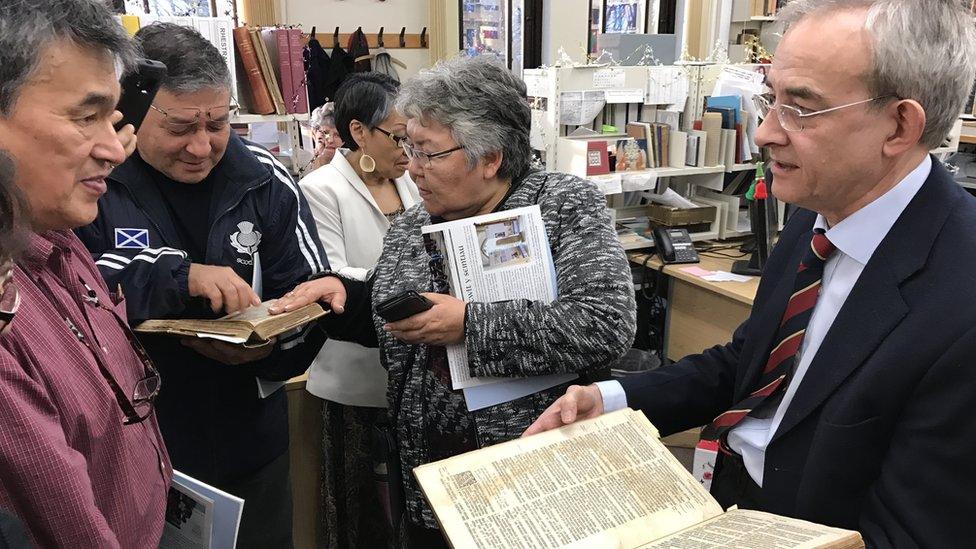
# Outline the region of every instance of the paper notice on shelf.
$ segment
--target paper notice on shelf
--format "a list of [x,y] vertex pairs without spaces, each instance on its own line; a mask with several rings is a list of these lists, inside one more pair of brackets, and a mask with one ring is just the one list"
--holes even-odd
[[722,93],[715,93],[716,91],[721,92],[720,86],[724,83],[738,82],[743,84],[760,85],[765,81],[765,73],[732,66],[727,64],[722,70],[716,83],[716,87],[713,91],[713,95],[722,95]]
[[546,70],[541,69],[524,70],[522,76],[525,83],[528,96],[539,96],[544,97],[549,95],[549,83]]
[[647,92],[645,100],[645,104],[670,105],[675,105],[683,108],[689,95],[689,81],[684,69],[680,67],[662,66],[658,67],[650,67],[648,71],[648,77]]
[[607,68],[594,71],[593,78],[593,87],[600,89],[623,88],[625,85],[626,75],[623,70],[614,68]]
[[545,136],[543,130],[545,126],[547,113],[541,110],[531,110],[530,143],[530,147],[535,150],[544,151],[546,146],[545,141]]
[[758,154],[759,149],[755,142],[755,136],[759,123],[759,114],[757,108],[751,98],[764,92],[765,87],[764,82],[765,77],[764,73],[728,66],[720,73],[712,90],[711,96],[715,97],[733,95],[738,95],[743,98],[742,107],[746,114],[746,118],[744,127],[746,134],[743,144],[751,154]]
[[663,194],[654,194],[650,196],[651,200],[664,205],[682,209],[686,209],[698,207],[698,205],[682,196],[672,189],[668,187]]
[[560,125],[583,125],[590,124],[596,116],[604,107],[606,103],[605,95],[603,90],[591,90],[587,91],[565,92],[560,94]]
[[644,103],[645,95],[645,90],[640,88],[626,88],[624,89],[610,89],[604,90],[605,94],[605,100],[607,104],[636,103]]
[[588,177],[588,180],[595,184],[605,195],[619,194],[623,192],[621,174],[617,173],[605,175]]
[[658,177],[656,172],[650,171],[640,171],[642,172],[625,173],[621,174],[621,180],[622,190],[626,192],[648,190],[655,190]]

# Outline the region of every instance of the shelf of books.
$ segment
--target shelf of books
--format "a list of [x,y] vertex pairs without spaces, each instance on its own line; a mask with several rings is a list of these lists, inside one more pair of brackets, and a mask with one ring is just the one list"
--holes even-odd
[[[524,70],[532,117],[531,143],[550,170],[577,175],[597,185],[608,197],[608,205],[618,213],[618,231],[625,247],[648,247],[647,226],[672,223],[686,227],[696,241],[748,234],[748,203],[738,198],[747,190],[759,151],[753,144],[758,121],[751,96],[761,92],[763,66],[698,63],[669,66],[601,66],[591,65]],[[700,209],[693,223],[688,215],[656,219],[640,214],[634,217],[617,210],[646,205],[650,202],[670,204],[677,209]],[[698,192],[698,188],[718,193],[735,190],[736,200],[718,200]]]
[[282,123],[309,121],[309,113],[304,113],[277,115],[266,115],[246,113],[237,113],[230,120],[231,123],[247,124],[256,123],[277,122]]

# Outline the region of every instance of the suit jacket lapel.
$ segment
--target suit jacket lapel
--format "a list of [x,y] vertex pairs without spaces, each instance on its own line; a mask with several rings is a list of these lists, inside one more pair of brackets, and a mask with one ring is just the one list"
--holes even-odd
[[937,161],[934,161],[931,175],[901,215],[868,262],[827,334],[798,388],[772,440],[774,441],[794,427],[825,401],[848,377],[866,361],[909,311],[900,291],[902,282],[923,267],[930,250],[960,190]]

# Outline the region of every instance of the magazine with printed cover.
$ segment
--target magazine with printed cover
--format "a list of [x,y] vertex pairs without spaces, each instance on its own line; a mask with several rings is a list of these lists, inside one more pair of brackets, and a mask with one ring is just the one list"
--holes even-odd
[[[431,269],[436,290],[467,302],[495,302],[521,299],[550,303],[557,298],[556,274],[548,238],[539,205],[525,207],[422,227],[425,246],[431,257]],[[469,410],[475,410],[528,395],[575,378],[576,374],[559,374],[524,378],[472,377],[468,364],[466,347],[464,343],[446,347],[454,390],[463,389]]]

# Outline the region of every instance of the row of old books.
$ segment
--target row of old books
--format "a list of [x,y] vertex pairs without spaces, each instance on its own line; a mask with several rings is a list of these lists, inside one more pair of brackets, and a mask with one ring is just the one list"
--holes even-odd
[[161,22],[172,23],[195,29],[206,39],[216,47],[227,64],[231,78],[232,91],[237,87],[237,75],[232,34],[233,24],[232,19],[224,17],[159,16],[142,14],[138,15],[126,14],[118,16],[122,25],[130,35],[134,35],[141,28],[155,22]]
[[247,102],[245,110],[253,114],[270,115],[308,113],[308,104],[303,57],[304,40],[300,28],[274,27],[265,28],[241,26],[233,29],[233,35],[240,62],[246,77],[241,79],[239,89],[239,100]]
[[[119,15],[119,20],[132,36],[141,28],[157,21],[177,24],[195,29],[216,47],[227,64],[231,77],[231,87],[245,112],[253,114],[296,114],[309,112],[303,58],[304,38],[299,28],[274,27],[265,28],[244,26],[235,28],[230,17],[204,17],[137,15]],[[238,79],[238,75],[242,70],[245,77]]]

